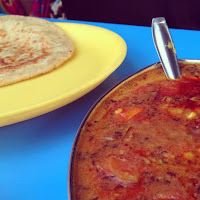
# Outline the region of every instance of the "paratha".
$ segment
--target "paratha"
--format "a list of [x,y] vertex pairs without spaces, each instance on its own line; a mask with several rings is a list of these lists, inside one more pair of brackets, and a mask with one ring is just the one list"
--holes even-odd
[[0,16],[0,86],[11,84],[24,80],[29,79],[42,74],[49,72],[58,67],[62,64],[73,55],[74,48],[73,44],[70,38],[66,35],[64,31],[56,25],[46,20],[40,18],[20,16],[14,15],[9,15],[5,16]]

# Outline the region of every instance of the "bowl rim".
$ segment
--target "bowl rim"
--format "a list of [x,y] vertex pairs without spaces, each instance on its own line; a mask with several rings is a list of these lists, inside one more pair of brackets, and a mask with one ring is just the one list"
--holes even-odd
[[[149,65],[135,72],[121,80],[110,88],[100,96],[90,108],[84,117],[77,131],[73,142],[69,160],[68,168],[67,183],[67,190],[68,200],[76,200],[73,198],[73,194],[72,183],[73,185],[72,177],[74,156],[77,143],[82,129],[91,113],[98,104],[99,104],[101,100],[105,97],[112,91],[122,84],[123,82],[128,81],[128,79],[138,75],[141,73],[143,73],[145,71],[152,70],[150,69],[158,67],[162,64],[160,62],[156,62],[156,63]],[[178,59],[178,62],[181,63],[187,63],[192,64],[192,63],[196,64],[200,64],[200,59]]]

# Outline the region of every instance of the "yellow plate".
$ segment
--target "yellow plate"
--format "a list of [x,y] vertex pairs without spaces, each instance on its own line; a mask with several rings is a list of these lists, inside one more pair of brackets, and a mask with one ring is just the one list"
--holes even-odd
[[73,42],[75,47],[75,52],[72,58],[54,71],[38,77],[0,88],[0,126],[8,125],[14,123],[32,118],[56,109],[69,103],[77,99],[92,90],[107,78],[123,61],[126,55],[127,48],[123,39],[115,33],[106,29],[94,26],[71,23],[55,23],[67,33]]

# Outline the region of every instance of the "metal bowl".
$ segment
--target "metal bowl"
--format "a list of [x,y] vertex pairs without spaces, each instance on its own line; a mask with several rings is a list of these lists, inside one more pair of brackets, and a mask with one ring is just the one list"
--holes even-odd
[[[131,79],[133,79],[139,75],[150,70],[160,67],[161,69],[161,65],[160,62],[159,62],[146,67],[134,73],[123,80],[106,92],[104,95],[100,97],[90,109],[84,118],[78,130],[74,140],[71,152],[69,164],[68,173],[68,199],[71,200],[75,200],[73,196],[74,196],[73,193],[73,171],[74,157],[76,148],[79,138],[81,131],[91,113],[96,107],[100,105],[102,101],[114,91],[123,84]],[[179,62],[187,65],[190,64],[200,64],[200,60],[188,59],[180,59]],[[164,75],[164,70],[163,73]]]

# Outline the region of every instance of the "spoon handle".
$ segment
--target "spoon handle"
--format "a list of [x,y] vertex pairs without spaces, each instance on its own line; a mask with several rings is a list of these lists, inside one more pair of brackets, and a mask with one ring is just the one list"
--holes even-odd
[[159,18],[153,18],[152,21],[152,31],[154,44],[155,46],[162,65],[165,73],[167,77],[174,79],[179,78],[177,77],[181,76],[180,68],[178,62],[176,52],[172,38],[165,20],[165,18],[161,17],[157,17]]

